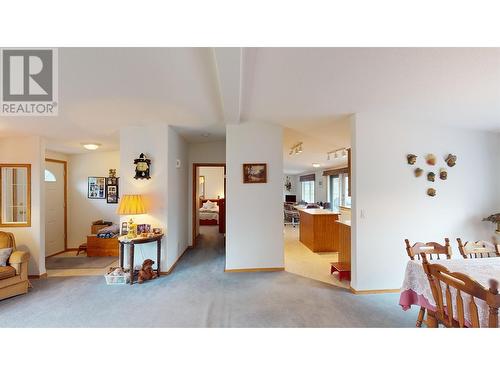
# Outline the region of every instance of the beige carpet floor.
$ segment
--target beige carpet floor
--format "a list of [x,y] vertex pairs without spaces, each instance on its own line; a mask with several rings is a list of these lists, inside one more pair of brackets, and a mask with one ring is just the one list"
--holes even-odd
[[287,272],[224,273],[224,242],[218,233],[203,233],[198,247],[187,252],[172,274],[140,285],[107,286],[103,276],[52,277],[33,281],[33,287],[28,294],[0,301],[0,327],[414,327],[417,312],[416,308],[403,312],[398,303],[400,294],[355,295],[343,288],[336,287]]

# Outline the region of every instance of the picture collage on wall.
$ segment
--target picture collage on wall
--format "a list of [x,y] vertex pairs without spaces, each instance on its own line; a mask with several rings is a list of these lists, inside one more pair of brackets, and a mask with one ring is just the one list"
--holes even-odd
[[104,177],[88,177],[88,198],[91,199],[105,199],[106,197],[106,178]]
[[[433,184],[436,180],[437,172],[440,180],[447,180],[448,176],[448,172],[445,167],[441,167],[438,171],[429,170],[426,174],[426,179]],[[443,159],[447,166],[451,168],[456,165],[457,156],[450,153],[445,157]],[[430,153],[425,156],[425,161],[428,166],[435,167],[437,162],[437,158],[434,154]],[[415,165],[417,161],[418,156],[414,154],[407,154],[407,163],[410,165]],[[414,169],[414,176],[417,178],[421,177],[424,173],[423,169],[419,167]],[[436,196],[437,192],[435,188],[429,187],[427,190],[427,195],[432,197]]]
[[119,197],[119,187],[118,183],[119,179],[116,175],[116,169],[109,169],[109,177],[88,177],[88,199],[106,199],[107,203],[112,204],[117,204]]

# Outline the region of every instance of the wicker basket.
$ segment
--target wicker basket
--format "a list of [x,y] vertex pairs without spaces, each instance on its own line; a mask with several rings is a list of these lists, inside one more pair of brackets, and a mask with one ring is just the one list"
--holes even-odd
[[114,275],[108,274],[104,275],[107,285],[124,285],[130,282],[130,275],[127,273],[123,275]]

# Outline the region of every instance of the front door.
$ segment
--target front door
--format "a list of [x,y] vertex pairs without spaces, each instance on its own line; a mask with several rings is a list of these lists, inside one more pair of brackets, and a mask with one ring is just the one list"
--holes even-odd
[[64,163],[46,161],[45,182],[46,214],[45,220],[46,228],[45,242],[46,257],[65,250],[65,219],[64,210],[65,204],[64,191],[65,187],[64,180]]

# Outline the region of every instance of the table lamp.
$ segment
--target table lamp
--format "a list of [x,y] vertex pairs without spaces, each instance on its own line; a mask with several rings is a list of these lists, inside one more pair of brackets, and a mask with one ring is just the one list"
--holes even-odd
[[[144,205],[143,200],[141,195],[125,195],[121,197],[119,206],[116,212],[120,215],[134,215],[145,214],[146,212]],[[130,218],[127,236],[129,238],[135,238],[137,235],[137,224],[134,223],[132,218]]]

